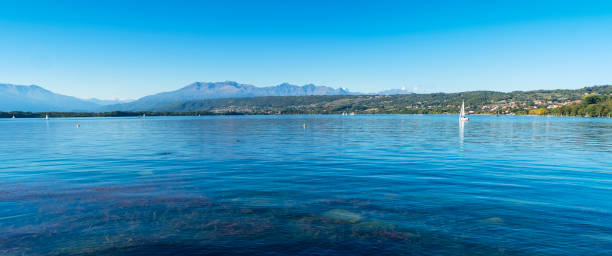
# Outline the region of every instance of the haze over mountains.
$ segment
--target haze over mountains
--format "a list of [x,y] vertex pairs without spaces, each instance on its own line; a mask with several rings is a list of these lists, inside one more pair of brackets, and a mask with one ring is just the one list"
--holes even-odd
[[119,100],[121,99],[110,100],[94,98],[88,98],[90,99],[85,99],[86,101],[94,103],[102,106],[127,103],[134,101],[134,100],[127,99],[129,100]]
[[[300,86],[285,83],[275,86],[261,87],[229,81],[224,82],[196,82],[174,91],[165,92],[143,97],[137,100],[129,102],[115,100],[81,99],[74,97],[54,93],[39,86],[33,85],[27,86],[7,84],[0,84],[0,111],[14,111],[47,112],[55,111],[62,112],[70,112],[89,111],[93,112],[104,111],[142,111],[159,109],[161,105],[175,104],[188,101],[227,98],[239,98],[273,96],[299,96],[322,95],[359,95],[363,93],[354,93],[344,88],[335,89],[327,86],[318,86],[311,84]],[[406,90],[389,90],[380,94],[399,94],[406,93]]]

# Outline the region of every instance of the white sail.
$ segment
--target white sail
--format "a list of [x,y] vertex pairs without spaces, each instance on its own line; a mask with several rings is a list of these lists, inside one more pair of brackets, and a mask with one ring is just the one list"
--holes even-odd
[[465,116],[465,110],[464,101],[462,101],[462,105],[461,107],[459,119],[461,121],[465,121],[469,119]]

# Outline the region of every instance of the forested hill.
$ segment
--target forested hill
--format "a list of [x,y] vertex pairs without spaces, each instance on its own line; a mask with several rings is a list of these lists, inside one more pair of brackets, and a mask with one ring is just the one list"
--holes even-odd
[[[297,114],[320,113],[326,114],[335,113],[431,113],[457,113],[462,101],[465,100],[466,110],[473,113],[522,114],[534,114],[533,109],[546,109],[545,114],[553,114],[561,107],[580,104],[586,95],[592,94],[605,96],[612,94],[612,84],[603,86],[596,86],[573,90],[548,90],[504,92],[484,91],[478,91],[455,93],[412,94],[396,95],[344,95],[322,96],[299,96],[263,97],[199,100],[153,106],[142,110],[150,111],[173,112],[202,112],[225,113],[266,114]],[[575,115],[586,115],[579,111],[575,111]]]

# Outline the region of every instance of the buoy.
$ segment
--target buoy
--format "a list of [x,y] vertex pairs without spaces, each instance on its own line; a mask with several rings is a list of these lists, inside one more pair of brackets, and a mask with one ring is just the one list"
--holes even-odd
[[76,128],[80,128],[80,124],[76,124]]
[[303,126],[304,130],[306,128],[306,124],[304,122]]

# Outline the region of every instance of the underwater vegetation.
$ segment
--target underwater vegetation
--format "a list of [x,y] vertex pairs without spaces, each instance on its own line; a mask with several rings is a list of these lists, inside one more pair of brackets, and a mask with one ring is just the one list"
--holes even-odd
[[[281,243],[277,250],[291,252],[289,244],[315,244],[345,253],[345,246],[362,249],[362,253],[376,251],[421,250],[433,243],[441,243],[448,238],[416,229],[408,229],[391,221],[375,218],[387,213],[368,210],[369,203],[358,199],[336,199],[322,200],[319,205],[287,204],[283,207],[272,207],[276,203],[263,200],[220,202],[197,194],[180,191],[162,196],[150,196],[156,192],[172,190],[171,188],[149,184],[131,186],[98,186],[84,187],[74,191],[53,191],[48,188],[19,188],[3,189],[0,193],[0,202],[28,202],[18,204],[25,213],[0,220],[0,255],[38,254],[53,255],[70,255],[140,253],[153,252],[153,248],[161,246],[168,252],[194,253],[211,253],[217,250],[235,250],[232,243],[240,243],[252,249],[264,244]],[[182,251],[175,249],[187,245],[188,249]],[[488,252],[495,253],[499,251],[492,248]],[[493,218],[487,222],[496,222]]]

